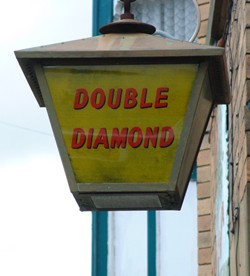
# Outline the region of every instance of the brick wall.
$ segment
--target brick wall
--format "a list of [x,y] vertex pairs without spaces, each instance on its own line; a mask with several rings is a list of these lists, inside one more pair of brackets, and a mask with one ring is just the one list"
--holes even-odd
[[[211,191],[211,149],[210,134],[211,130],[212,118],[210,118],[210,121],[206,130],[200,150],[197,159],[197,185],[198,207],[198,276],[212,275],[212,247],[211,249],[212,241],[212,236],[211,232],[212,228],[212,221],[213,217],[212,212]],[[198,42],[204,44],[206,43],[206,38],[208,30],[208,22],[210,7],[210,1],[206,0],[197,0],[199,5],[201,14],[201,22],[200,29],[198,35]]]
[[198,258],[199,276],[212,275],[212,233],[211,235],[212,227],[212,222],[213,218],[212,209],[212,196],[211,181],[212,181],[211,174],[211,144],[210,139],[211,127],[212,119],[210,119],[200,150],[197,160],[197,184],[198,206]]
[[[198,254],[199,276],[212,275],[212,272],[216,266],[216,253],[214,250],[215,246],[214,245],[216,242],[214,232],[215,234],[214,212],[214,208],[216,189],[216,168],[214,165],[213,159],[215,159],[216,153],[216,148],[214,142],[215,140],[211,141],[216,135],[216,129],[213,127],[216,123],[216,117],[210,118],[210,123],[206,131],[200,150],[199,154],[197,158],[197,184],[198,206]],[[216,114],[216,108],[213,112],[213,114]],[[204,243],[204,239],[206,240]]]
[[247,107],[249,93],[248,92],[248,84],[250,77],[249,71],[250,67],[249,60],[249,54],[248,50],[250,45],[248,35],[250,19],[250,5],[249,1],[238,1],[233,7],[232,13],[231,32],[228,37],[226,46],[228,55],[228,62],[230,67],[231,75],[232,101],[230,108],[229,117],[230,157],[230,186],[232,195],[231,199],[230,218],[231,216],[230,227],[231,227],[230,242],[231,271],[232,275],[249,275],[249,259],[248,246],[249,236],[248,225],[249,221],[248,214],[248,209],[250,204],[248,200],[249,186],[248,166],[249,160],[249,144],[248,140],[250,127],[249,124],[249,110]]
[[[232,95],[232,99],[228,113],[229,147],[229,170],[230,192],[230,234],[230,271],[232,276],[244,275],[249,276],[249,236],[250,222],[248,214],[250,210],[250,142],[250,1],[242,0],[235,1],[232,10],[232,15],[225,47],[227,55],[228,67],[230,70],[230,82]],[[220,252],[215,252],[219,242],[215,228],[217,183],[218,133],[218,111],[215,107],[206,132],[204,138],[197,160],[198,215],[198,247],[199,276],[209,275],[217,275],[217,256]],[[202,20],[201,29],[199,33],[199,42],[205,43],[208,23],[207,19],[209,8],[209,2],[200,0],[199,2],[202,14]]]
[[199,5],[201,16],[201,23],[199,33],[198,32],[199,43],[205,44],[207,32],[208,26],[208,22],[210,7],[210,0],[197,0],[198,5]]

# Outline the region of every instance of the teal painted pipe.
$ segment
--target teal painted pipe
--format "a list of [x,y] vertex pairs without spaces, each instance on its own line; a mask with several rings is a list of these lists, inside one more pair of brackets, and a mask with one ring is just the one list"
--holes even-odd
[[[108,212],[92,212],[92,276],[107,276],[108,252]],[[93,17],[92,32],[93,36],[99,35],[99,28],[104,25],[112,22],[113,16],[113,0],[93,0]]]
[[108,213],[106,212],[92,212],[92,276],[107,276],[108,262]]
[[148,276],[156,276],[156,212],[154,211],[148,211],[148,218],[147,216],[148,222]]
[[93,0],[93,31],[92,29],[93,36],[99,35],[99,28],[104,25],[111,23],[113,20],[113,4],[114,6],[113,0]]

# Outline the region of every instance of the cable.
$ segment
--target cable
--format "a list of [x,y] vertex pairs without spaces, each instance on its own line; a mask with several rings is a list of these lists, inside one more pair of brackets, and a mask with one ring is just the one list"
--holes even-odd
[[0,124],[11,127],[20,129],[22,130],[31,132],[36,133],[38,134],[52,137],[53,135],[49,133],[34,129],[25,127],[18,125],[3,121],[0,121]]

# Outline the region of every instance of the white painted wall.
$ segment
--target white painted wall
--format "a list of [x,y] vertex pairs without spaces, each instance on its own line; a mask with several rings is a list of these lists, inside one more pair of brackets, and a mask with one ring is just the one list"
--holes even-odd
[[147,212],[143,211],[133,211],[129,212],[109,212],[108,219],[108,276],[140,276],[147,275]]
[[157,212],[157,276],[182,276],[187,275],[193,276],[197,275],[198,264],[197,255],[197,195],[196,182],[191,181],[189,185],[181,211],[163,211]]

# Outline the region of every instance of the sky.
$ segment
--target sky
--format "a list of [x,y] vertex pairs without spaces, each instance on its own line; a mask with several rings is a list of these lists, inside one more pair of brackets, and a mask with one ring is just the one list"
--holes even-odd
[[10,0],[1,2],[0,19],[0,80],[1,84],[0,93],[1,97],[0,104],[0,216],[1,223],[0,234],[0,275],[8,276],[21,275],[29,276],[52,275],[68,275],[91,275],[91,212],[81,213],[69,189],[45,108],[39,107],[15,57],[14,50],[18,50],[38,46],[79,39],[91,36],[92,30],[92,0],[38,0],[34,1],[28,0]]

